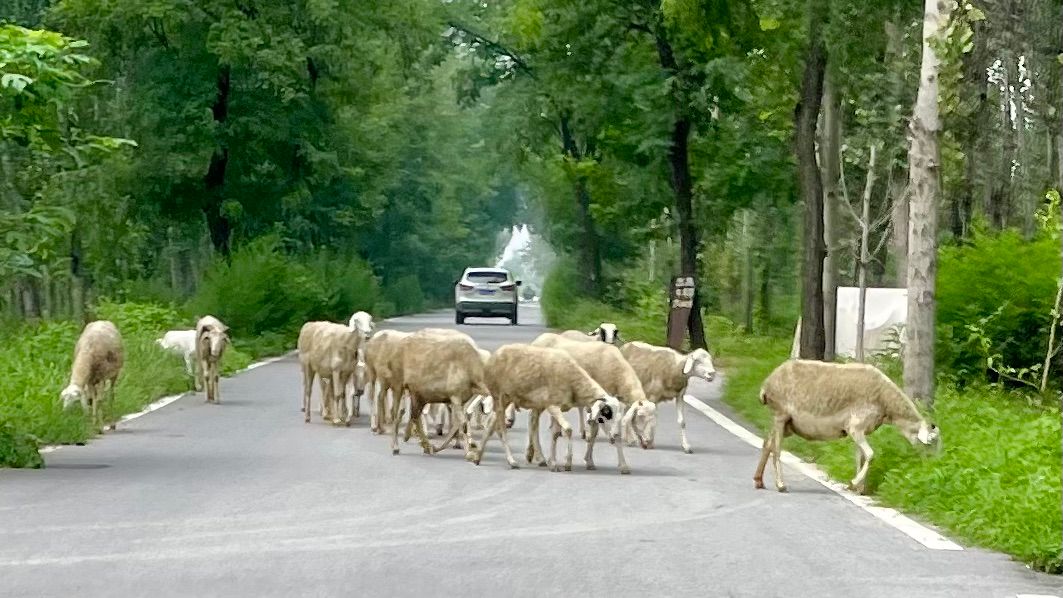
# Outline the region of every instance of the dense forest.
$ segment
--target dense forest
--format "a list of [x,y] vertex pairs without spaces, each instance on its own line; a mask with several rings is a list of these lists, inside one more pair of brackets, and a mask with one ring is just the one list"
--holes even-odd
[[[0,12],[0,304],[3,336],[53,340],[64,353],[81,322],[101,314],[162,325],[210,312],[229,323],[252,355],[289,348],[300,323],[313,318],[340,319],[361,308],[381,317],[445,303],[463,266],[495,261],[513,225],[525,224],[550,246],[514,260],[514,267],[551,271],[541,292],[547,317],[556,326],[613,316],[643,338],[661,341],[671,276],[699,277],[688,341],[737,360],[757,344],[728,344],[726,338],[789,339],[799,325],[801,357],[834,360],[834,300],[839,286],[909,287],[904,355],[904,386],[927,405],[968,388],[994,388],[984,401],[1033,406],[1040,436],[1059,444],[1058,401],[1063,360],[1060,308],[1063,165],[1063,4],[1058,0],[907,1],[797,0],[398,0],[387,2],[240,0],[7,0]],[[47,394],[21,388],[13,365],[6,388],[23,402],[0,409],[16,423]],[[1048,568],[1060,553],[1042,543],[1034,549],[1004,547]],[[65,437],[57,428],[24,423],[44,440]],[[1058,504],[1059,483],[1033,502]],[[9,349],[11,356],[31,360],[29,349]]]

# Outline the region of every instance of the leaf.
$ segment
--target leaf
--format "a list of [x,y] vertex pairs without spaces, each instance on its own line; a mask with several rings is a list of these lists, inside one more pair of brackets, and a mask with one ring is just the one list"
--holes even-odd
[[18,73],[5,73],[0,79],[0,87],[11,88],[18,92],[21,92],[34,81],[29,77]]
[[759,21],[759,26],[762,31],[770,31],[780,28],[781,23],[778,19],[763,17]]

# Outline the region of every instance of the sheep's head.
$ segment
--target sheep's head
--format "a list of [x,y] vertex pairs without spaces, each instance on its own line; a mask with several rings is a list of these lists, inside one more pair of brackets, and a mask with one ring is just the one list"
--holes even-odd
[[591,404],[588,415],[588,423],[596,422],[599,424],[604,424],[612,420],[623,412],[623,407],[619,400],[609,395],[606,395],[596,400]]
[[934,424],[921,419],[921,421],[903,427],[901,431],[913,446],[918,446],[933,447],[939,444],[940,440],[940,429]]
[[657,424],[657,404],[646,400],[640,400],[635,403],[635,408],[631,420],[632,427],[641,447],[644,449],[652,448],[654,441]]
[[619,345],[620,341],[619,332],[617,327],[614,323],[603,322],[594,330],[588,333],[588,336],[596,336],[600,341],[611,344]]
[[697,349],[687,355],[684,362],[683,375],[701,378],[707,381],[714,380],[716,373],[711,356],[708,351],[701,349]]
[[86,407],[87,398],[83,389],[79,386],[75,384],[70,384],[61,392],[60,396],[64,410],[69,409],[75,402],[80,403],[83,409]]

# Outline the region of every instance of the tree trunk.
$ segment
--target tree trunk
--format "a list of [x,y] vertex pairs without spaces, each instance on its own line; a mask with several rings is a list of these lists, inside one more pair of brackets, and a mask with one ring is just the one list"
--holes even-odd
[[[907,287],[909,203],[910,195],[907,184],[900,176],[895,176],[889,190],[891,203],[892,217],[892,229],[891,242],[896,270],[895,277],[895,283],[898,288]],[[903,169],[897,168],[894,173],[903,173]]]
[[76,322],[85,324],[85,283],[82,271],[82,248],[80,236],[76,228],[71,234],[70,259],[70,291],[71,315]]
[[865,346],[867,273],[870,262],[869,238],[871,225],[870,216],[871,197],[874,185],[874,174],[877,146],[873,143],[870,147],[869,161],[865,187],[862,199],[861,219],[859,223],[861,232],[860,245],[860,258],[858,264],[858,286],[859,290],[857,328],[855,355],[859,362],[865,362]]
[[[670,181],[674,195],[680,241],[680,275],[697,277],[697,253],[699,242],[693,211],[693,188],[689,162],[689,151],[688,147],[691,123],[686,114],[686,108],[678,87],[678,79],[681,75],[678,62],[668,41],[659,30],[654,36],[660,64],[673,78],[672,93],[675,104],[675,113],[668,155],[670,170]],[[695,348],[707,348],[701,312],[701,281],[696,278],[698,286],[695,291],[688,327],[691,346]]]
[[753,212],[749,209],[745,209],[743,215],[743,227],[742,231],[744,252],[743,261],[742,289],[743,293],[743,315],[745,331],[749,334],[753,334],[754,298],[754,285],[753,254],[754,248],[753,235],[751,223]]
[[[211,158],[204,180],[206,199],[203,210],[207,220],[211,241],[216,252],[227,257],[231,249],[232,226],[227,216],[222,211],[226,171],[229,158],[229,151],[225,138],[219,139]],[[228,113],[230,90],[230,68],[226,64],[220,67],[216,85],[217,94],[212,108],[213,118],[223,136]]]
[[822,123],[820,149],[820,157],[823,174],[824,205],[823,212],[824,239],[826,250],[823,280],[824,326],[825,345],[824,352],[824,361],[831,361],[835,360],[836,320],[838,277],[838,262],[835,253],[839,248],[838,237],[838,223],[839,181],[841,153],[840,141],[841,137],[840,100],[836,93],[828,72],[824,80]]
[[823,9],[818,0],[813,0],[810,12],[809,40],[799,100],[795,110],[795,141],[801,196],[804,203],[804,257],[802,271],[802,312],[800,338],[800,357],[807,359],[823,359],[825,346],[823,279],[824,259],[826,255],[823,232],[823,190],[816,158],[815,143],[816,127],[822,96],[827,54],[821,31]]
[[933,405],[935,368],[934,360],[937,251],[937,209],[940,184],[938,135],[940,128],[938,101],[938,77],[940,63],[933,46],[952,7],[951,0],[925,0],[924,10],[922,54],[919,89],[909,130],[910,209],[909,228],[908,307],[904,356],[904,383],[909,396]]
[[573,188],[576,200],[579,225],[582,230],[580,248],[582,262],[591,266],[589,276],[583,279],[584,291],[592,297],[599,297],[602,289],[602,266],[599,237],[590,207],[591,200],[586,179],[578,173],[577,165],[582,155],[571,129],[569,113],[562,113],[560,119],[560,130],[564,154],[573,161]]

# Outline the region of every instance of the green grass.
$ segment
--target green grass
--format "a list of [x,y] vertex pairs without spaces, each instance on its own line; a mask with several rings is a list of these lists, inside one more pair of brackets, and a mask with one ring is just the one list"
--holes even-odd
[[[27,326],[6,332],[0,340],[0,466],[32,467],[41,466],[35,443],[83,443],[95,434],[89,418],[76,409],[62,411],[58,393],[68,384],[73,349],[81,328],[72,322],[59,321]],[[103,403],[106,417],[111,420],[139,410],[159,397],[187,390],[189,386],[182,357],[161,350],[154,342],[165,330],[189,326],[175,310],[157,305],[128,303],[122,304],[104,302],[97,310],[97,317],[114,321],[122,334],[125,353],[125,364],[117,384],[114,404]],[[222,371],[227,374],[245,368],[253,358],[237,346],[226,351]]]
[[[1032,407],[1020,397],[992,388],[958,388],[944,385],[937,394],[934,419],[943,431],[942,452],[928,457],[910,446],[890,425],[879,429],[869,438],[876,454],[867,479],[868,489],[882,503],[908,512],[935,524],[960,541],[1007,553],[1042,571],[1063,572],[1061,505],[1061,428],[1059,407]],[[742,335],[723,318],[708,318],[707,337],[717,365],[725,374],[724,401],[764,433],[770,421],[770,413],[759,401],[759,387],[767,375],[789,356],[791,339]],[[588,300],[568,301],[562,310],[544,305],[549,325],[559,328],[589,329],[605,319],[618,323],[623,338],[661,344],[664,339],[664,321],[660,318],[645,318]],[[835,479],[847,481],[855,474],[852,441],[811,442],[789,437],[783,447],[820,466]],[[750,484],[756,460],[749,463]]]

